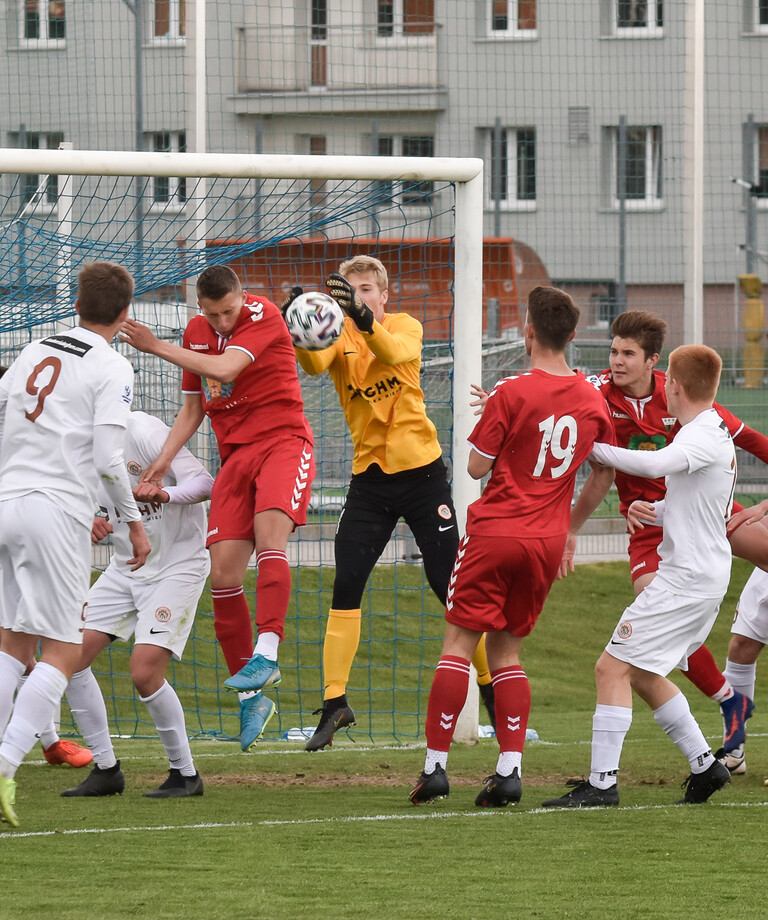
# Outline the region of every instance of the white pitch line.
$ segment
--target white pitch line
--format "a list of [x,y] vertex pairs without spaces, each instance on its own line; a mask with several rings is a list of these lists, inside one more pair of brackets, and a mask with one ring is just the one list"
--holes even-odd
[[[458,818],[499,818],[509,814],[544,815],[604,812],[609,809],[599,808],[537,808],[526,810],[475,810],[468,812],[419,812],[375,815],[282,820],[266,820],[251,822],[233,822],[106,828],[84,828],[30,832],[8,831],[0,834],[0,840],[58,836],[69,836],[192,830],[207,830],[227,828],[289,827],[332,824],[416,821]],[[650,810],[663,810],[673,807],[691,808],[691,805],[663,804],[609,807],[611,812],[636,812]],[[751,808],[768,806],[768,801],[750,803],[710,802],[707,808]]]

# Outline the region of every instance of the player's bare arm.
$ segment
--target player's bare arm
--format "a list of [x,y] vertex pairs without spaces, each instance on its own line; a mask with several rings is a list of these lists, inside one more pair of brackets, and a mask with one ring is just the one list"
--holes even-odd
[[764,518],[768,511],[768,498],[755,505],[744,509],[732,515],[727,524],[727,533],[729,536],[742,525],[751,525],[759,523],[765,524]]
[[467,470],[470,476],[476,480],[481,479],[491,471],[495,458],[486,457],[475,450],[471,448],[467,468]]
[[139,351],[155,355],[183,369],[202,376],[209,377],[224,383],[231,383],[253,359],[245,351],[235,348],[226,349],[222,355],[203,355],[157,338],[148,327],[129,318],[123,324],[119,333],[119,338],[131,344]]
[[571,512],[570,527],[566,540],[563,556],[557,578],[561,579],[574,571],[574,560],[578,533],[583,525],[605,498],[609,491],[614,479],[614,469],[590,462],[592,469]]
[[150,482],[161,488],[163,479],[170,469],[173,460],[180,450],[189,440],[199,427],[205,415],[200,393],[185,395],[185,400],[159,455],[144,471],[141,478],[141,482]]
[[138,501],[168,503],[170,498],[169,493],[152,481],[141,481],[133,491],[134,498]]
[[131,569],[131,571],[135,571],[144,565],[148,556],[151,551],[151,545],[145,531],[141,521],[132,521],[127,523],[129,531],[129,537],[134,555],[127,562]]

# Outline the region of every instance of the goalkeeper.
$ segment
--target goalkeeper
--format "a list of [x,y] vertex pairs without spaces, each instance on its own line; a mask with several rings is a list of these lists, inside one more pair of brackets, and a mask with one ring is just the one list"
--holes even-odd
[[[323,650],[324,696],[319,725],[305,747],[309,751],[320,750],[330,743],[335,732],[356,722],[345,692],[360,638],[362,598],[366,583],[401,517],[411,529],[421,553],[428,582],[443,605],[459,540],[458,528],[446,470],[435,426],[427,415],[420,378],[423,331],[420,321],[405,313],[388,313],[388,272],[378,259],[362,254],[342,263],[325,284],[347,315],[341,337],[329,348],[315,352],[296,348],[299,363],[310,376],[328,371],[336,389],[354,445],[352,476],[335,535],[336,573]],[[493,721],[493,692],[483,644],[475,661],[481,693]],[[302,291],[295,287],[282,306],[283,312]]]

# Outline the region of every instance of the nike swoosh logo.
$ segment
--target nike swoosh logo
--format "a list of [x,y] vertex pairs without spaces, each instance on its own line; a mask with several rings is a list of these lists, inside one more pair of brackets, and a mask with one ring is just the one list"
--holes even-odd
[[439,532],[443,532],[453,528],[456,525],[452,524],[449,524],[451,525],[443,526],[438,526],[438,530]]
[[149,632],[153,635],[157,634],[168,633],[169,633],[169,629],[160,629],[150,628]]
[[617,641],[615,640],[610,640],[610,644],[615,645],[620,645],[622,646],[626,644],[627,643]]
[[354,355],[358,353],[355,351],[345,351],[344,353],[345,357],[347,355]]

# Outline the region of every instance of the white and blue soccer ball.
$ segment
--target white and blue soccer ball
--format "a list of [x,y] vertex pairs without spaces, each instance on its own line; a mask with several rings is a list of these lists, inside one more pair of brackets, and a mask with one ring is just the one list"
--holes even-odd
[[288,307],[285,313],[285,320],[295,346],[310,351],[322,350],[334,344],[341,334],[344,324],[344,314],[342,309],[333,297],[323,292],[305,292],[297,297]]

